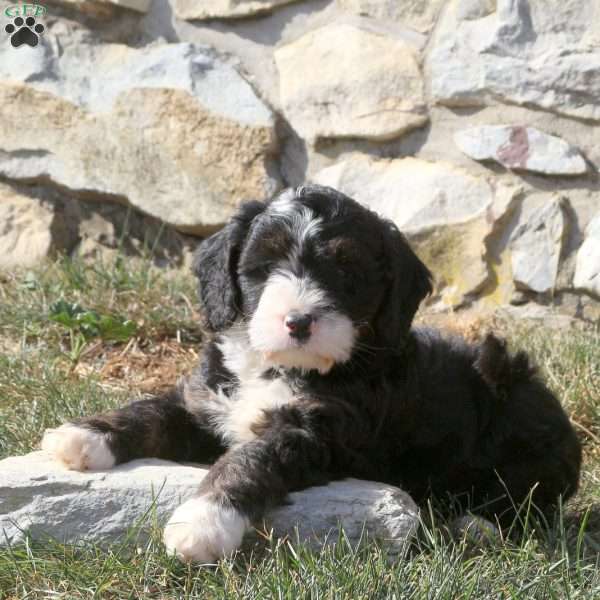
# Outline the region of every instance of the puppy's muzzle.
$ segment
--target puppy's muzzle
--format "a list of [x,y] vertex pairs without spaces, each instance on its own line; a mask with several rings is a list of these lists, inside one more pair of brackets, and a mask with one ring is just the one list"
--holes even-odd
[[308,340],[311,334],[311,327],[314,321],[314,317],[308,313],[301,313],[296,311],[292,311],[284,318],[284,324],[289,336],[297,341],[302,342]]

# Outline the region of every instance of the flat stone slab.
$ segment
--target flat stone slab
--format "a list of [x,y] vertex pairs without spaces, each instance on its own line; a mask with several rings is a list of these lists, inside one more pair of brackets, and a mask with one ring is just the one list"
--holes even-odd
[[449,106],[481,106],[502,103],[534,107],[575,118],[600,121],[600,47],[598,40],[600,4],[594,0],[449,0],[441,14],[430,44],[425,68],[428,73],[431,101]]
[[587,171],[585,160],[576,148],[557,136],[547,134],[533,127],[501,125],[487,125],[467,129],[457,132],[454,137],[455,143],[464,154],[478,161],[493,160],[510,169],[524,170],[551,175],[581,175]]
[[586,228],[585,238],[581,246],[578,251],[574,279],[574,286],[577,288],[600,297],[600,210]]
[[[347,24],[333,23],[310,32],[290,43],[277,48],[274,55],[280,78],[280,95],[284,113],[292,126],[301,136],[311,141],[326,138],[358,138],[383,141],[395,138],[426,123],[428,118],[418,54],[412,46],[398,39],[378,34]],[[312,72],[318,64],[318,77],[305,77],[300,74]]]
[[36,47],[19,48],[18,67],[10,60],[12,45],[0,41],[0,175],[10,180],[54,182],[58,186],[92,195],[103,203],[119,201],[188,233],[203,235],[226,222],[244,199],[270,197],[281,185],[273,163],[277,143],[275,116],[240,73],[211,47],[196,44],[176,43],[133,48],[124,44],[101,44],[87,37],[74,37],[64,46],[59,36],[48,33]]
[[560,198],[554,198],[523,216],[523,220],[512,233],[509,243],[511,254],[511,264],[514,281],[519,288],[541,293],[546,293],[552,291],[556,285],[559,263],[563,241],[566,231],[565,219]]
[[[83,541],[103,544],[121,539],[134,525],[140,525],[141,534],[156,518],[161,525],[179,504],[194,495],[208,469],[198,466],[186,465],[153,459],[136,460],[119,466],[109,471],[83,473],[67,470],[50,458],[48,453],[40,451],[23,456],[11,457],[0,461],[0,546],[20,542],[29,534],[34,540],[49,536],[61,542],[72,543]],[[382,541],[392,555],[400,553],[415,533],[418,523],[418,508],[408,494],[393,486],[375,482],[348,479],[290,494],[288,504],[271,512],[263,523],[255,524],[258,529],[272,531],[276,537],[298,538],[316,546],[337,539],[340,524],[351,543],[356,544],[365,533]]]
[[271,11],[280,6],[298,1],[299,0],[175,0],[174,5],[174,10],[176,15],[179,19],[192,20],[242,18],[252,16],[260,15]]

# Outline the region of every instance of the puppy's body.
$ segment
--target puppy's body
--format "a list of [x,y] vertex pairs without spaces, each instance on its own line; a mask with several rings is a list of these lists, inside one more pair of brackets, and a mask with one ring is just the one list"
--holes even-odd
[[[379,480],[398,485],[422,502],[432,493],[439,497],[458,494],[469,495],[472,503],[488,514],[502,514],[512,520],[514,505],[522,502],[536,483],[540,486],[533,497],[542,510],[555,504],[558,494],[569,495],[576,489],[579,465],[578,442],[558,401],[536,377],[523,354],[510,358],[502,342],[491,336],[479,345],[468,345],[459,338],[445,338],[432,329],[412,329],[401,353],[382,353],[375,362],[372,351],[327,374],[267,370],[251,381],[250,393],[246,383],[232,383],[227,401],[222,402],[219,384],[214,382],[207,401],[206,376],[195,373],[184,387],[183,398],[190,410],[210,421],[228,423],[227,433],[222,425],[214,428],[233,445],[261,437],[265,431],[299,425],[327,444],[328,457],[305,465],[312,485],[347,476]],[[220,349],[224,344],[217,342],[209,353],[204,372],[217,373],[223,382],[237,381],[236,375],[224,366],[227,361]],[[306,459],[301,442],[291,462],[298,468]],[[289,490],[307,487],[305,479]],[[268,501],[272,506],[282,499],[275,496]],[[213,401],[220,408],[210,408]]]
[[164,533],[167,546],[184,558],[210,561],[236,548],[247,525],[284,500],[288,492],[347,476],[374,479],[399,485],[421,501],[430,496],[462,495],[481,511],[507,520],[534,489],[532,499],[543,512],[552,509],[561,494],[565,499],[577,489],[581,449],[559,402],[535,376],[525,355],[509,356],[503,343],[491,336],[474,347],[427,329],[409,329],[418,304],[430,290],[429,273],[394,227],[334,190],[312,186],[286,192],[270,204],[249,203],[225,229],[202,244],[196,266],[205,314],[215,337],[206,348],[202,364],[179,388],[162,398],[136,402],[118,411],[70,424],[48,434],[45,445],[74,468],[105,466],[108,447],[116,463],[146,456],[215,463],[199,488],[199,496],[176,510]]

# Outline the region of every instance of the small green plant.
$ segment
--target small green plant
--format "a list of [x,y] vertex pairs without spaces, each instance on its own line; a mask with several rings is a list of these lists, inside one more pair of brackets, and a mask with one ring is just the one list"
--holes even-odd
[[70,351],[68,355],[71,361],[77,362],[90,339],[98,337],[105,341],[125,342],[135,335],[137,327],[133,321],[114,315],[103,315],[93,310],[86,309],[76,303],[71,303],[61,299],[49,305],[49,320],[60,324],[68,329],[70,338]]

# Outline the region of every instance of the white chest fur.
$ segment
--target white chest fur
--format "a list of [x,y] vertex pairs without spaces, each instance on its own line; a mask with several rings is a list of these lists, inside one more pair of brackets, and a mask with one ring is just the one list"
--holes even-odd
[[253,429],[264,421],[265,411],[276,409],[294,401],[294,394],[288,385],[281,379],[270,380],[258,379],[256,380],[242,383],[228,404],[229,409],[224,419],[220,420],[219,427],[222,436],[230,443],[239,443],[249,441],[256,437]]
[[255,429],[262,423],[265,417],[265,411],[273,410],[296,401],[296,397],[289,385],[282,378],[266,379],[260,376],[266,369],[263,356],[249,347],[245,331],[240,328],[234,328],[221,338],[219,346],[223,355],[223,362],[227,369],[236,376],[239,383],[235,390],[226,394],[221,391],[216,393],[210,392],[202,398],[193,398],[194,394],[186,394],[186,401],[196,404],[193,410],[199,410],[208,415],[209,420],[226,443],[237,444],[249,441],[256,437]]

